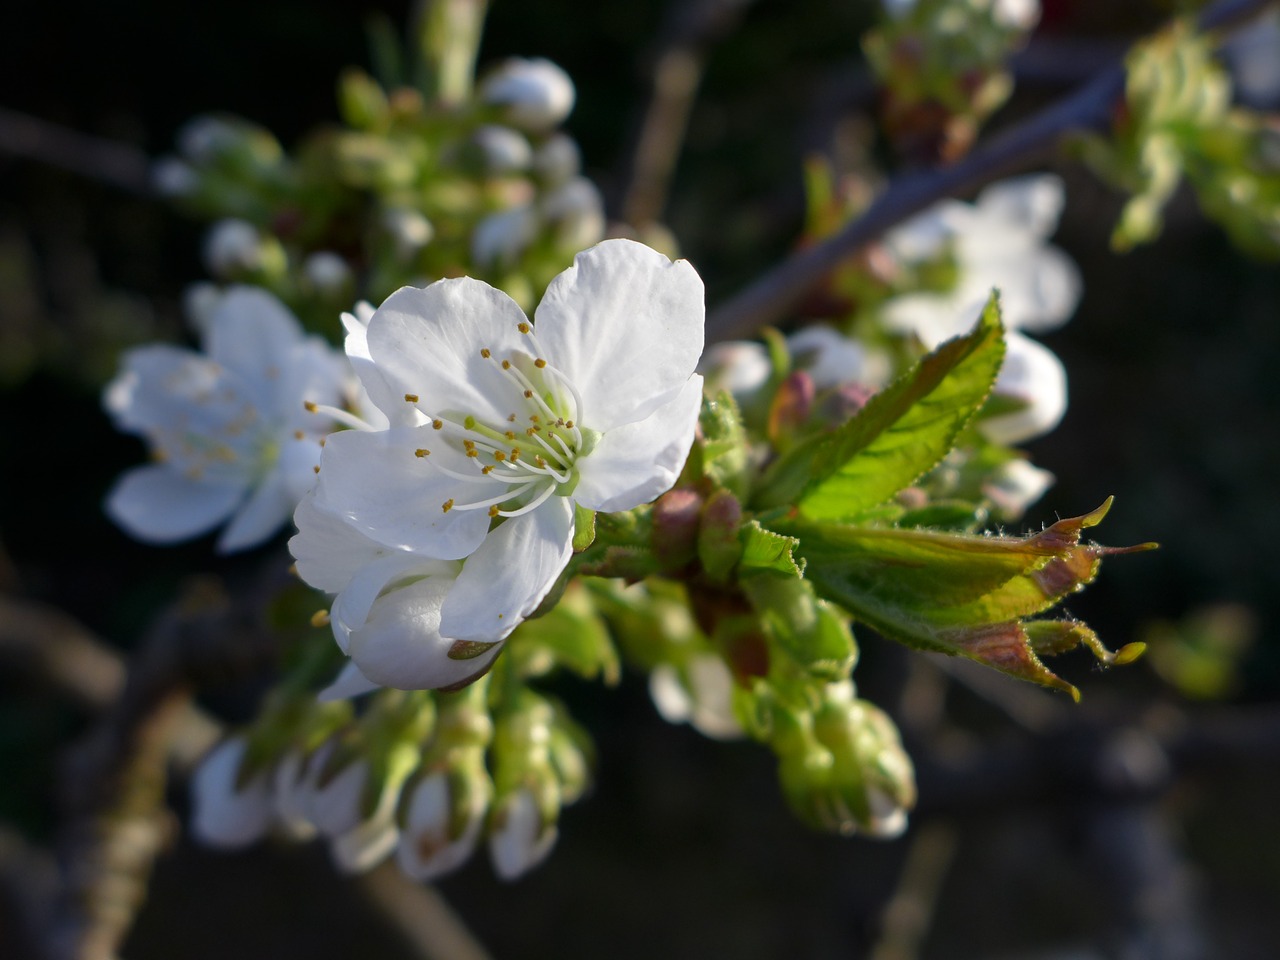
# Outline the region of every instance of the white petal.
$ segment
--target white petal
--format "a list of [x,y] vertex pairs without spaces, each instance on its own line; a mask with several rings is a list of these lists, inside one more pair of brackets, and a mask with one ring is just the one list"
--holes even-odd
[[192,831],[198,839],[210,845],[232,848],[246,846],[263,836],[271,823],[272,813],[271,796],[266,772],[256,773],[241,789],[235,785],[244,757],[247,742],[241,737],[231,737],[220,744],[203,760],[193,776],[191,785],[193,806]]
[[590,509],[607,512],[626,510],[655,499],[675,483],[691,448],[702,397],[702,378],[696,375],[689,380],[676,398],[644,419],[615,428],[604,435],[590,454],[578,460],[579,482],[572,495],[575,501]]
[[316,698],[318,702],[330,702],[351,699],[382,688],[379,685],[367,679],[354,662],[348,662],[331,684],[317,693]]
[[866,348],[861,344],[847,337],[829,326],[815,325],[803,329],[787,338],[788,349],[799,367],[807,371],[815,387],[821,389],[854,381],[863,382],[865,369],[868,365]]
[[271,538],[287,523],[297,503],[287,488],[282,473],[277,469],[266,476],[259,486],[236,511],[230,524],[224,529],[217,542],[217,552],[226,554],[256,546]]
[[440,627],[449,638],[482,642],[502,640],[536,608],[552,587],[571,557],[574,519],[573,506],[568,498],[554,496],[532,512],[508,519],[489,534],[482,545],[466,561],[444,605]]
[[[348,517],[352,525],[383,545],[442,559],[462,558],[476,549],[486,534],[490,520],[483,510],[443,510],[444,502],[457,497],[468,498],[469,486],[434,469],[430,461],[433,456],[456,468],[475,467],[445,444],[440,432],[427,425],[416,428],[401,427],[379,432],[344,431],[327,438],[316,491],[317,506]],[[473,501],[501,489],[497,481],[484,482],[478,476]],[[431,450],[430,456],[417,457],[416,449]]]
[[698,372],[708,380],[708,390],[713,396],[723,389],[740,396],[748,394],[760,388],[767,382],[772,370],[768,352],[762,344],[752,341],[731,341],[713,344],[706,349],[698,365]]
[[400,834],[394,818],[399,796],[399,788],[384,787],[374,812],[367,818],[332,841],[330,851],[336,866],[342,871],[348,873],[362,873],[371,869],[388,856],[395,848]]
[[703,283],[687,260],[669,261],[665,256],[637,242],[619,239],[603,242],[577,255],[574,265],[553,279],[536,311],[535,332],[548,354],[547,360],[564,372],[580,391],[587,409],[579,412],[583,423],[600,432],[641,419],[679,394],[696,367],[703,348],[705,315]]
[[122,475],[107,496],[105,508],[109,516],[132,536],[145,542],[160,544],[176,543],[206,533],[228,517],[244,497],[245,488],[238,484],[218,484],[195,481],[173,471],[162,463],[133,468]]
[[1061,178],[1052,174],[1034,174],[1000,181],[985,188],[976,199],[975,204],[984,217],[1029,229],[1042,238],[1050,236],[1056,227],[1065,202],[1065,191]]
[[384,686],[402,689],[431,689],[458,684],[482,673],[498,654],[500,647],[495,647],[472,659],[451,659],[448,655],[454,641],[440,635],[440,610],[453,581],[449,576],[434,576],[397,588],[378,598],[364,624],[350,633],[349,653],[361,672],[370,680]]
[[431,881],[456,869],[469,859],[479,839],[486,801],[473,810],[460,836],[455,839],[450,839],[449,830],[452,816],[448,779],[444,773],[433,773],[420,781],[414,788],[405,810],[405,824],[397,854],[399,866],[405,874],[420,882]]
[[319,506],[312,494],[300,502],[293,518],[300,532],[289,541],[289,548],[295,559],[299,575],[308,584],[328,593],[340,593],[364,566],[393,552],[353,527],[347,518]]
[[[405,287],[390,296],[370,319],[367,342],[371,357],[395,392],[419,397],[416,406],[431,416],[453,411],[472,415],[488,422],[497,422],[524,405],[518,388],[502,373],[499,362],[513,352],[529,348],[516,326],[527,319],[516,303],[506,294],[478,280],[463,278],[440,280],[424,289]],[[482,347],[491,350],[492,358],[481,357]]]
[[894,297],[882,306],[882,319],[889,329],[905,334],[914,333],[928,349],[933,349],[947,339],[968,332],[977,318],[978,310],[966,312],[952,296],[923,293],[917,293]]
[[995,386],[996,393],[1015,397],[1029,403],[1026,409],[979,421],[978,426],[982,433],[994,442],[1011,445],[1048,433],[1058,425],[1067,409],[1067,389],[1066,372],[1059,358],[1045,346],[1014,331],[1007,331],[1006,336],[1007,350],[1003,365]]
[[676,724],[688,722],[693,714],[694,703],[690,694],[686,689],[675,666],[669,663],[658,663],[649,674],[649,690],[650,696],[660,716],[669,723]]
[[265,384],[278,378],[281,364],[292,348],[303,340],[304,334],[300,324],[283,304],[271,294],[261,288],[245,286],[233,286],[223,296],[210,316],[206,329],[205,350],[211,359],[236,373],[248,383]]
[[350,376],[350,368],[343,356],[318,337],[311,337],[292,346],[277,356],[273,375],[268,381],[272,396],[269,409],[275,421],[291,431],[295,426],[310,431],[327,432],[333,428],[330,419],[323,414],[308,412],[306,402],[334,406],[341,402],[344,387]]
[[339,836],[355,827],[360,821],[360,804],[369,774],[368,764],[361,759],[349,764],[322,786],[314,787],[310,794],[309,808],[310,818],[322,835],[332,838]]
[[407,552],[395,552],[376,559],[360,567],[350,581],[336,597],[331,609],[331,624],[335,638],[343,651],[351,655],[351,634],[367,627],[375,603],[383,593],[389,591],[393,582],[407,579],[436,576],[451,580],[457,569],[457,563],[427,560]]
[[555,843],[557,832],[554,824],[543,827],[535,799],[527,789],[521,789],[509,798],[498,818],[498,826],[491,832],[489,848],[494,870],[503,880],[514,880],[539,864],[549,853]]
[[297,840],[307,840],[316,833],[309,819],[309,791],[313,788],[318,765],[309,766],[310,757],[295,748],[285,753],[277,764],[272,779],[273,802],[276,820],[288,835]]

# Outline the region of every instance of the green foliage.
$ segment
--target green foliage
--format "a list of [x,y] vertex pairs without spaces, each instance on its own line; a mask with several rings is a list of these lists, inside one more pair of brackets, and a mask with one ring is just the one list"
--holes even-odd
[[1090,136],[1081,139],[1081,155],[1099,176],[1131,194],[1112,235],[1112,248],[1123,251],[1156,238],[1162,228],[1162,211],[1184,176],[1189,180],[1205,213],[1223,227],[1240,248],[1255,256],[1269,258],[1280,256],[1280,165],[1275,158],[1275,131],[1265,118],[1248,109],[1231,107],[1231,81],[1226,69],[1215,59],[1212,39],[1196,33],[1188,21],[1179,21],[1134,49],[1126,60],[1127,74],[1124,109],[1116,117],[1110,137]]
[[929,471],[952,449],[961,431],[981,408],[990,393],[1005,352],[997,298],[993,294],[973,332],[943,344],[892,385],[875,395],[858,414],[832,433],[814,436],[777,460],[764,477],[754,505],[765,508],[794,504],[803,515],[814,520],[848,521],[885,502]]

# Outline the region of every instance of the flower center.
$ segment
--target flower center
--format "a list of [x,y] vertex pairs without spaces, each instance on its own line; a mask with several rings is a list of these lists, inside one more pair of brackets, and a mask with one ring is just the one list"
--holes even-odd
[[[569,495],[578,482],[574,463],[592,449],[599,436],[581,425],[583,406],[580,393],[565,374],[548,362],[530,324],[522,322],[517,327],[527,338],[533,353],[516,350],[503,357],[486,347],[480,350],[481,357],[494,365],[502,401],[494,406],[511,408],[505,419],[495,423],[469,413],[443,412],[432,417],[432,426],[443,433],[446,442],[474,465],[470,471],[453,470],[437,463],[435,467],[450,476],[483,489],[476,499],[451,498],[441,505],[444,511],[486,509],[491,517],[516,517],[533,510],[553,495]],[[429,457],[429,450],[418,449],[417,457]],[[418,397],[407,393],[405,400],[416,404]]]

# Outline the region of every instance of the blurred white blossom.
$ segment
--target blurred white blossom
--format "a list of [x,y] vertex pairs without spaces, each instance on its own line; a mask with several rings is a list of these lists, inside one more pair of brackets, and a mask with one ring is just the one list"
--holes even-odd
[[503,63],[485,79],[480,88],[480,96],[485,102],[503,108],[507,121],[530,132],[546,132],[562,123],[572,110],[575,99],[575,90],[571,79],[559,66],[545,59],[511,58]]
[[127,471],[107,495],[106,512],[133,537],[152,543],[172,543],[198,536],[230,519],[217,544],[221,553],[259,545],[285,524],[299,500],[313,484],[323,438],[335,425],[328,417],[308,411],[306,404],[335,404],[349,375],[344,359],[319,338],[307,337],[294,317],[271,295],[257,288],[235,287],[217,299],[202,327],[203,353],[159,343],[127,351],[120,374],[105,388],[104,405],[119,429],[147,438],[154,463]]

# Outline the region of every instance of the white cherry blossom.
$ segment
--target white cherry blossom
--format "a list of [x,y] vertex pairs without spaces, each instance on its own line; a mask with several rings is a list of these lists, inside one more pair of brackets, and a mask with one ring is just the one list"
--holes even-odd
[[572,81],[562,68],[546,59],[511,58],[504,62],[484,80],[480,88],[480,97],[487,103],[503,108],[508,122],[530,132],[545,132],[559,125],[571,113],[575,100],[575,90]]
[[296,319],[271,294],[256,288],[235,286],[218,299],[201,326],[204,353],[167,345],[150,345],[131,350],[124,356],[122,372],[105,388],[104,405],[120,429],[148,439],[155,462],[124,473],[105,501],[108,514],[132,536],[150,543],[172,543],[198,536],[230,519],[216,546],[223,553],[258,545],[280,529],[314,481],[321,440],[333,426],[331,418],[308,411],[307,404],[334,404],[350,372],[344,360],[319,338],[306,337]]
[[191,780],[193,810],[192,831],[198,839],[209,845],[230,848],[244,847],[255,842],[265,834],[272,824],[273,810],[270,779],[266,770],[258,771],[241,784],[239,778],[248,743],[240,736],[233,736],[221,742],[208,754],[197,768]]
[[405,874],[420,882],[431,881],[459,867],[469,859],[479,840],[489,799],[485,791],[474,791],[466,813],[466,820],[459,833],[454,837],[452,827],[454,816],[448,773],[437,770],[423,778],[412,787],[402,808],[403,824],[396,859]]
[[349,430],[328,438],[315,491],[295,513],[300,534],[290,543],[303,579],[337,596],[330,614],[336,639],[370,682],[403,688],[452,686],[484,672],[501,642],[544,598],[571,557],[576,507],[605,512],[625,511],[656,498],[675,482],[691,445],[701,399],[701,378],[694,373],[703,342],[703,288],[694,268],[631,241],[614,239],[584,252],[550,284],[532,323],[506,294],[471,278],[442,280],[424,289],[404,288],[387,299],[361,330],[349,331],[348,348],[368,394],[390,423],[386,430]]

